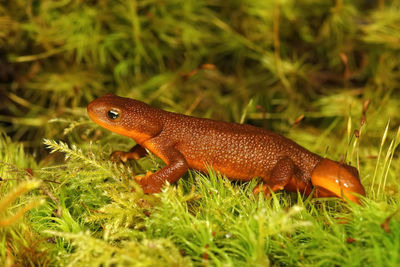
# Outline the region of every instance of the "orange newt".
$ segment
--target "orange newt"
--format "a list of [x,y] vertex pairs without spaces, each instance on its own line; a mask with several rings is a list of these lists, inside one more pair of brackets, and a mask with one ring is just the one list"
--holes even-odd
[[145,193],[155,193],[160,191],[165,182],[174,183],[182,177],[189,168],[205,172],[210,165],[217,171],[225,175],[230,179],[247,181],[259,176],[263,182],[262,187],[258,186],[253,190],[257,194],[261,189],[266,195],[270,192],[285,189],[294,192],[298,191],[308,195],[314,191],[314,197],[338,197],[360,203],[357,195],[365,196],[365,191],[361,183],[357,169],[351,166],[333,161],[315,154],[302,147],[291,140],[267,130],[249,125],[225,122],[193,117],[166,111],[152,107],[140,101],[108,94],[91,102],[87,108],[89,116],[98,125],[116,133],[133,139],[137,144],[128,152],[113,152],[111,158],[124,160],[137,159],[146,155],[146,148],[166,163],[165,167],[154,173],[149,173],[144,177],[136,177],[137,182],[141,185]]

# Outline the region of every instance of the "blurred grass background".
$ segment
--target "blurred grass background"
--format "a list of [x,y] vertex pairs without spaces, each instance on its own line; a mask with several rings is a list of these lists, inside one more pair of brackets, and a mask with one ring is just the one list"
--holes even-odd
[[[54,265],[65,263],[70,255],[80,264],[87,257],[96,255],[107,246],[113,246],[108,257],[102,258],[98,264],[139,264],[135,262],[111,261],[114,255],[122,255],[132,247],[141,252],[143,264],[188,265],[234,265],[251,263],[281,265],[334,265],[350,263],[351,255],[360,255],[355,261],[355,266],[365,262],[386,265],[400,265],[399,232],[399,182],[400,158],[398,154],[400,115],[400,1],[368,0],[344,1],[237,0],[233,1],[205,0],[118,0],[113,1],[97,0],[15,0],[0,2],[0,125],[2,133],[0,199],[11,199],[0,208],[0,232],[0,261],[9,264],[31,264]],[[105,208],[120,201],[102,179],[119,184],[115,174],[128,176],[129,170],[120,171],[111,165],[103,165],[111,150],[128,149],[133,143],[129,140],[101,130],[88,120],[85,106],[93,99],[106,93],[112,93],[141,100],[154,106],[176,112],[228,121],[243,122],[273,130],[292,139],[316,153],[338,160],[344,159],[359,168],[369,199],[363,208],[350,208],[333,200],[318,206],[286,193],[264,203],[254,200],[252,208],[263,207],[264,213],[249,216],[249,227],[242,231],[233,227],[239,215],[233,210],[224,210],[200,192],[201,200],[173,196],[168,190],[160,200],[145,200],[161,214],[174,208],[170,204],[180,207],[176,231],[181,231],[182,236],[174,236],[168,231],[153,233],[143,231],[147,227],[162,227],[162,217],[143,218],[142,207],[133,205],[141,195],[127,196],[129,210],[138,217],[126,225],[117,223],[106,216],[87,221],[88,213],[104,208],[116,221],[119,217]],[[220,251],[221,247],[228,247],[224,238],[210,253],[203,238],[212,238],[212,232],[197,237],[203,241],[193,245],[190,229],[206,229],[207,219],[221,226],[222,236],[235,232],[244,239],[235,241],[231,251]],[[265,232],[266,240],[253,239],[260,234],[255,225],[277,225],[278,238],[267,239],[272,235],[271,229]],[[200,207],[205,204],[231,214],[231,223],[214,221],[219,216]],[[69,157],[65,162],[59,153],[50,154],[43,143],[43,138],[66,142],[70,148],[46,141],[52,149],[64,152]],[[303,226],[303,220],[320,229],[325,239],[307,235],[307,230],[293,230]],[[293,206],[288,225],[293,231],[287,235],[279,221],[287,206]],[[136,171],[159,167],[153,160],[145,160],[128,165]],[[12,220],[21,206],[31,211],[25,214],[23,220]],[[51,247],[57,252],[40,258],[42,246]],[[144,252],[150,243],[159,253],[153,258]],[[48,239],[31,251],[32,243],[38,236]],[[348,235],[359,242],[352,249],[343,237]],[[106,221],[122,239],[117,238],[103,228]],[[316,244],[326,244],[326,252],[324,262]],[[330,219],[342,217],[352,222],[346,226]],[[391,235],[381,225],[388,217],[391,224]],[[367,238],[369,232],[380,233],[378,237]],[[171,249],[177,262],[164,252]],[[119,192],[131,192],[124,183]],[[77,233],[89,231],[96,234],[82,236]],[[76,255],[77,246],[87,255]],[[45,234],[44,230],[59,231],[57,239],[54,232]],[[194,210],[199,213],[199,217],[189,217]],[[89,243],[94,245],[86,250],[82,246]],[[370,248],[372,252],[365,256],[360,256]],[[239,207],[240,212],[245,212],[249,207]],[[100,167],[100,175],[92,166]],[[182,187],[190,191],[190,183]],[[266,220],[270,215],[277,220]],[[227,193],[227,199],[236,200]],[[366,228],[358,227],[355,220]],[[204,184],[209,189],[216,186]]]

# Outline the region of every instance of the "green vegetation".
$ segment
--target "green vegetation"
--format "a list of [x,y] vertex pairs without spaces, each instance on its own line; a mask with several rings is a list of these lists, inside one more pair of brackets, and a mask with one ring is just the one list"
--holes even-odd
[[[15,0],[0,2],[0,265],[9,266],[360,266],[398,266],[400,262],[400,157],[398,147],[400,140],[400,1],[317,1],[313,0],[295,1],[206,1],[150,0],[88,1]],[[107,92],[137,99],[167,110],[203,117],[248,123],[273,130],[290,138],[314,152],[336,160],[345,160],[358,168],[367,193],[362,205],[347,204],[338,199],[311,199],[295,193],[279,192],[267,199],[250,193],[258,180],[247,183],[232,182],[210,170],[208,175],[190,171],[176,185],[166,186],[161,194],[144,195],[132,179],[134,175],[160,169],[164,163],[152,156],[123,164],[114,164],[107,159],[112,150],[127,150],[134,145],[133,141],[102,129],[87,118],[86,109],[88,102]]]

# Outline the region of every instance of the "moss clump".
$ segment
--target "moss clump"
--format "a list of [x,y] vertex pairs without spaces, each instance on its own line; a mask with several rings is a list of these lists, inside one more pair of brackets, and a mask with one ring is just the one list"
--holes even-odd
[[[215,266],[318,265],[399,265],[399,189],[400,158],[398,153],[400,116],[399,77],[400,1],[272,1],[240,0],[232,2],[205,0],[192,1],[160,0],[81,1],[14,0],[0,2],[0,129],[0,261],[7,265],[86,265],[101,266],[152,265]],[[160,169],[163,163],[151,156],[125,165],[109,163],[108,156],[112,150],[127,150],[134,145],[133,141],[102,130],[86,117],[87,102],[107,92],[134,98],[171,111],[229,121],[244,122],[277,131],[315,152],[336,160],[344,159],[359,169],[368,194],[361,207],[345,204],[336,199],[308,200],[299,195],[280,192],[267,199],[253,197],[250,191],[257,181],[246,184],[235,184],[211,172],[205,176],[191,171],[175,186],[169,186],[159,195],[144,195],[131,178],[135,174]]]

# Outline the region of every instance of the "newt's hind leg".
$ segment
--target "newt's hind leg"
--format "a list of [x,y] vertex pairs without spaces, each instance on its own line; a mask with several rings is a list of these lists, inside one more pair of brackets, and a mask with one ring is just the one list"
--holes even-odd
[[275,192],[284,188],[291,180],[294,175],[295,166],[292,160],[287,157],[283,157],[285,158],[280,159],[273,168],[268,179],[264,179],[262,187],[256,186],[253,190],[253,194],[258,194],[261,190],[265,195],[269,195],[271,190]]
[[146,149],[138,144],[136,144],[132,149],[127,152],[119,151],[115,151],[110,155],[110,159],[115,162],[121,161],[125,163],[126,162],[130,159],[138,160],[146,155],[147,155],[147,153]]

